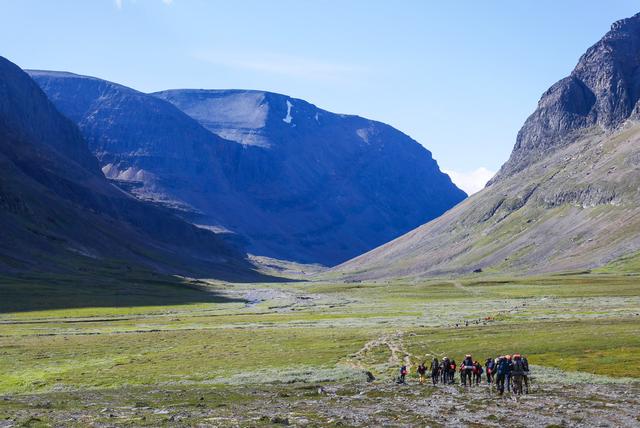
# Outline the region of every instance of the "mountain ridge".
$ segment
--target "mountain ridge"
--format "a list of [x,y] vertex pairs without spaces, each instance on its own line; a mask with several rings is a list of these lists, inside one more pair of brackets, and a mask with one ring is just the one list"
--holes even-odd
[[[385,242],[440,214],[467,196],[441,172],[430,152],[406,135],[388,125],[356,116],[334,114],[302,100],[266,91],[240,90],[175,90],[149,94],[134,92],[141,99],[135,104],[130,92],[125,92],[105,81],[98,83],[114,90],[103,97],[91,90],[96,80],[82,81],[82,77],[35,72],[33,76],[61,110],[78,123],[108,177],[122,180],[138,198],[170,203],[183,211],[183,217],[200,226],[228,232],[246,244],[249,251],[256,255],[308,263],[336,264]],[[202,137],[204,128],[210,136],[200,138],[201,145],[184,155],[182,169],[166,156],[168,146],[180,148],[189,140],[180,135],[179,128],[197,126]],[[171,110],[184,114],[162,133],[158,131],[159,113]],[[78,114],[77,107],[85,98],[93,107],[91,114]],[[155,157],[137,155],[136,147],[147,147]],[[167,148],[159,142],[161,135],[170,135]],[[137,133],[117,132],[133,127]],[[203,171],[198,177],[191,172],[196,170]]]
[[55,272],[76,273],[80,270],[114,264],[122,271],[137,266],[163,273],[211,275],[222,278],[260,278],[242,253],[226,244],[217,236],[185,222],[163,210],[141,202],[108,182],[100,170],[97,159],[91,154],[81,133],[73,122],[61,114],[38,85],[21,68],[0,56],[0,161],[3,167],[0,172],[0,220],[3,226],[0,248],[0,269],[4,272]]

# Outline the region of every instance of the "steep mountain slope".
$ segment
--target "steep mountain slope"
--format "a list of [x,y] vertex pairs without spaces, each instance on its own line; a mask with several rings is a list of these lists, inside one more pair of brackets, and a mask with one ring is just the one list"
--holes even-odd
[[61,115],[34,81],[15,65],[0,56],[0,225],[0,272],[41,271],[73,272],[82,267],[120,260],[122,265],[142,265],[162,272],[208,274],[231,278],[255,277],[243,255],[223,243],[216,235],[188,224],[159,208],[142,203],[109,183],[104,177],[77,127],[68,119]]
[[442,173],[428,151],[407,136],[386,125],[358,117],[332,114],[303,101],[272,93],[248,91],[177,90],[148,95],[102,80],[65,73],[32,71],[32,75],[59,108],[79,125],[107,176],[127,185],[136,196],[181,208],[185,217],[199,225],[233,232],[243,240],[254,254],[302,262],[334,265],[383,243],[442,213],[464,198],[464,194]]
[[610,31],[585,53],[570,76],[553,85],[542,97],[537,108],[520,131],[511,157],[488,186],[441,217],[385,245],[340,266],[337,271],[346,276],[361,278],[410,275],[432,275],[470,272],[475,269],[520,273],[551,272],[600,266],[627,254],[640,250],[640,168],[640,125],[636,122],[640,117],[640,15],[614,23]]
[[297,254],[309,254],[301,261],[317,261],[327,264],[334,264],[361,253],[399,235],[425,219],[433,219],[464,198],[464,193],[457,189],[446,175],[442,174],[428,151],[407,136],[387,125],[354,116],[332,114],[304,101],[273,93],[250,91],[175,90],[154,94],[171,102],[212,131],[245,147],[240,167],[229,171],[230,180],[245,196],[262,209],[262,221],[248,235],[262,234],[271,245],[279,240],[278,249],[273,255],[295,258]]
[[[228,186],[219,161],[223,156],[217,151],[233,149],[232,145],[212,134],[175,107],[158,99],[120,85],[93,78],[64,73],[41,71],[28,71],[63,113],[77,124],[85,136],[91,151],[96,155],[106,177],[116,181],[141,199],[161,202],[171,207],[189,212],[196,210],[185,201],[205,191],[213,185],[216,192],[226,192]],[[180,186],[185,195],[165,190]],[[186,188],[180,185],[187,181],[190,186]]]

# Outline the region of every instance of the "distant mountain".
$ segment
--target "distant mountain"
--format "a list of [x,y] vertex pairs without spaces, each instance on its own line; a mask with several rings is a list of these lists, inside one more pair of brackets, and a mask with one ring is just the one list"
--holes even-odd
[[330,113],[304,101],[273,93],[255,91],[175,90],[148,95],[103,80],[66,73],[31,71],[32,75],[60,110],[78,124],[106,175],[140,198],[159,202],[180,210],[185,218],[203,227],[232,232],[254,254],[308,263],[335,265],[396,237],[424,222],[438,216],[466,197],[438,167],[429,152],[411,138],[387,125],[358,117]]
[[336,269],[347,277],[369,278],[408,275],[412,276],[468,273],[477,269],[492,272],[532,273],[560,271],[598,267],[623,257],[635,257],[640,248],[640,123],[640,15],[614,23],[610,31],[584,54],[569,77],[561,80],[544,93],[535,112],[529,117],[520,131],[511,157],[483,191],[471,197],[441,217],[387,244],[342,265]]
[[77,126],[59,113],[37,84],[16,65],[0,56],[0,225],[0,272],[75,272],[89,265],[144,266],[160,272],[209,275],[224,278],[255,278],[250,265],[239,251],[230,247],[214,234],[187,223],[160,208],[141,202],[109,183],[105,178]]

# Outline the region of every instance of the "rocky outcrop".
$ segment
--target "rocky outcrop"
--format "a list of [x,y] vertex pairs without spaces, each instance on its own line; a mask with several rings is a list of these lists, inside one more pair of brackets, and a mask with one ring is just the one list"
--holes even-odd
[[554,84],[542,97],[535,112],[529,117],[518,134],[516,144],[509,160],[492,180],[490,184],[506,178],[548,155],[550,151],[570,144],[580,137],[582,132],[591,127],[597,127],[606,132],[613,132],[629,119],[640,119],[640,13],[630,18],[621,20],[613,24],[610,31],[581,57],[571,75]]

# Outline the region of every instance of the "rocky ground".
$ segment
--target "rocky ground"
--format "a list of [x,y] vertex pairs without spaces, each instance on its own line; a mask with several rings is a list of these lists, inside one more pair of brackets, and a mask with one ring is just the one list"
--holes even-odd
[[529,395],[516,397],[509,394],[499,398],[487,385],[466,389],[459,386],[399,385],[389,382],[377,381],[372,383],[346,384],[298,384],[249,387],[192,389],[173,387],[154,390],[128,389],[101,391],[51,393],[39,395],[3,396],[0,406],[0,427],[39,426],[82,426],[105,427],[134,426],[219,426],[228,427],[289,425],[294,426],[354,426],[358,427],[387,426],[476,426],[569,427],[595,426],[602,427],[637,427],[640,423],[640,385],[589,385],[536,384]]

